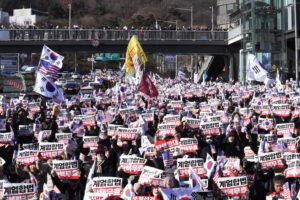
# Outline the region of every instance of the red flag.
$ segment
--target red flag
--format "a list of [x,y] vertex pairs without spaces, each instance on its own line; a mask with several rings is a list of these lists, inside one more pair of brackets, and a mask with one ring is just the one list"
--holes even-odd
[[143,93],[149,95],[147,96],[153,97],[158,96],[158,92],[156,88],[149,77],[147,75],[144,71],[143,74],[138,90],[139,91]]

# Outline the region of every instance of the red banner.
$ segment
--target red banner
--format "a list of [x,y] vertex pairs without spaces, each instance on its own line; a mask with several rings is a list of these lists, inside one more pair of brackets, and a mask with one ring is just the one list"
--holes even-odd
[[60,179],[79,179],[78,166],[78,161],[76,160],[53,160],[53,168],[57,174]]
[[263,153],[258,155],[259,162],[261,163],[262,169],[262,170],[266,169],[283,168],[284,166],[283,162],[282,161],[282,153],[280,152],[272,152],[268,153]]

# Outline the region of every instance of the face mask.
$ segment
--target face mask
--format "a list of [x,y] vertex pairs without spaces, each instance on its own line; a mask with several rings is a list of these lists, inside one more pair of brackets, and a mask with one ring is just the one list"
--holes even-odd
[[105,156],[97,155],[97,159],[100,161],[104,160],[105,158]]

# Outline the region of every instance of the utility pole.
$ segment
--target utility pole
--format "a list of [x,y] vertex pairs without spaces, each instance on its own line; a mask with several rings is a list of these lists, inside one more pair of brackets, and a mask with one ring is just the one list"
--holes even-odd
[[70,0],[68,5],[69,11],[69,39],[71,35],[71,2]]
[[193,30],[193,7],[189,8],[174,8],[178,10],[190,11],[191,13],[191,23],[190,27],[191,25],[191,30]]
[[298,73],[299,75],[298,62],[298,36],[297,21],[297,11],[296,4],[297,6],[296,0],[294,0],[294,21],[295,25],[294,23],[295,37],[295,60],[296,76],[296,83],[298,87],[299,83],[299,77]]

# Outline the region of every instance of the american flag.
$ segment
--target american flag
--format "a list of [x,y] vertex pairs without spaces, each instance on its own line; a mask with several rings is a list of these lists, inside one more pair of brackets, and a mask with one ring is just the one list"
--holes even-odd
[[169,167],[173,165],[173,153],[171,151],[167,151],[163,153],[162,152],[163,164],[164,162],[164,167]]
[[42,60],[40,60],[40,62],[38,70],[40,72],[46,76],[50,76],[51,79],[56,80],[58,77],[58,72],[60,69],[60,68],[54,65],[53,65],[46,61]]
[[218,169],[213,177],[213,181],[214,181],[217,186],[219,182],[218,180],[221,176],[222,173],[220,167],[219,166],[217,167]]
[[291,196],[291,192],[289,188],[289,184],[287,181],[283,186],[283,191],[284,199],[289,200],[287,199],[292,199]]

